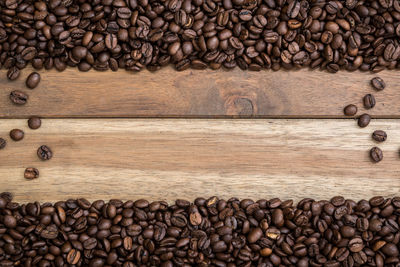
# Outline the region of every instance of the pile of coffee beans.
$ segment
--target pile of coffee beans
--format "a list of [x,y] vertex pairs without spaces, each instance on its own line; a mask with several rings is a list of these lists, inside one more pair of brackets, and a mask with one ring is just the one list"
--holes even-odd
[[84,199],[61,201],[53,204],[47,203],[34,203],[20,204],[13,202],[11,193],[1,193],[0,198],[0,266],[121,266],[125,267],[142,266],[316,266],[356,266],[397,267],[400,263],[399,249],[400,245],[400,197],[391,198],[375,197],[369,200],[353,201],[339,196],[327,201],[316,201],[312,199],[304,199],[294,206],[293,201],[283,201],[276,199],[255,201],[248,199],[239,200],[233,197],[227,201],[213,197],[207,199],[198,197],[193,203],[185,200],[177,200],[172,206],[164,201],[149,202],[143,199],[132,201],[111,200],[107,203],[101,200],[92,203]]
[[[78,67],[82,72],[93,68],[101,71],[109,69],[116,70],[120,68],[132,71],[138,71],[144,68],[154,71],[172,62],[178,71],[189,68],[202,69],[209,67],[213,69],[238,67],[242,69],[259,70],[263,68],[277,70],[281,68],[289,69],[301,67],[321,68],[336,73],[339,69],[372,71],[377,72],[386,68],[393,69],[399,67],[400,49],[399,41],[400,31],[400,3],[396,0],[373,0],[369,1],[355,0],[334,0],[328,1],[308,0],[171,0],[159,1],[137,0],[98,0],[88,1],[66,0],[30,1],[22,0],[1,0],[0,22],[0,64],[9,70],[8,79],[18,79],[19,70],[30,64],[37,69],[54,68],[62,72],[67,66]],[[36,75],[31,75],[27,81],[33,88],[41,79]]]
[[[383,158],[383,154],[382,150],[378,147],[373,147],[370,151],[370,157],[373,162],[380,162]],[[366,94],[363,98],[364,109],[371,109],[375,106],[376,102],[375,97],[371,94]],[[371,86],[377,91],[381,91],[387,86],[381,77],[376,77],[371,80]],[[372,139],[378,142],[383,142],[387,140],[387,135],[385,131],[381,130],[375,130],[372,135]],[[370,124],[371,116],[365,113],[358,117],[358,126],[362,128],[366,127]],[[358,110],[357,106],[353,104],[350,104],[345,107],[343,111],[346,116],[355,116]]]

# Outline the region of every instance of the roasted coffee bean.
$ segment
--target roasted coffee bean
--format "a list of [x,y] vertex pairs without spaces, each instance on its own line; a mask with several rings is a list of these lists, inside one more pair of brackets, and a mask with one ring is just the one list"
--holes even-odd
[[372,94],[368,94],[364,96],[363,100],[364,106],[366,109],[370,109],[374,107],[376,103],[374,96]]
[[386,141],[387,137],[387,135],[385,131],[379,130],[377,130],[373,132],[372,137],[375,141],[379,142],[383,142]]
[[26,168],[24,173],[24,177],[27,179],[34,179],[39,177],[39,173],[38,169],[30,167],[28,168]]
[[7,78],[10,80],[16,80],[20,75],[20,70],[16,67],[15,66],[10,68],[9,67],[7,74]]
[[366,114],[363,114],[359,117],[358,122],[358,126],[363,128],[367,126],[368,126],[368,123],[369,125],[371,119],[370,115]]
[[44,160],[50,160],[52,158],[53,154],[51,150],[48,146],[44,145],[43,145],[39,147],[37,151],[37,156],[38,154],[39,159]]
[[24,137],[24,132],[22,130],[18,129],[14,129],[10,131],[10,138],[15,141],[19,141],[23,139]]
[[41,119],[38,117],[31,117],[30,119],[29,117],[28,123],[28,127],[31,129],[36,129],[40,128],[41,124]]
[[0,150],[5,148],[7,144],[6,140],[2,138],[0,138]]
[[20,91],[16,90],[10,93],[10,99],[14,104],[18,105],[22,105],[26,104],[28,99],[28,95]]
[[26,82],[26,86],[31,89],[33,89],[37,87],[40,81],[40,74],[36,72],[32,72],[27,78]]
[[376,162],[380,162],[383,158],[383,154],[382,150],[377,147],[373,147],[370,151],[370,156],[372,160],[372,161]]
[[344,114],[347,116],[352,116],[356,115],[357,111],[358,110],[356,105],[352,104],[348,105],[344,108]]
[[371,84],[373,87],[375,89],[379,91],[383,90],[386,86],[386,85],[382,78],[378,77],[376,77],[371,80]]

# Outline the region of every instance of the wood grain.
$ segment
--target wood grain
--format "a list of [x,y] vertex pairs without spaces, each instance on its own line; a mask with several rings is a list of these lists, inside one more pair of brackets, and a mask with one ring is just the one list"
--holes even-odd
[[[278,117],[309,118],[343,118],[342,108],[347,104],[353,103],[358,104],[362,113],[362,96],[373,91],[368,81],[377,74],[341,72],[337,74],[330,74],[325,72],[304,70],[287,72],[283,71],[276,72],[268,71],[255,72],[236,70],[231,71],[191,70],[177,72],[171,68],[166,68],[154,73],[143,71],[137,74],[124,71],[112,72],[96,72],[80,73],[75,69],[69,69],[61,73],[54,71],[41,71],[42,81],[37,89],[31,91],[25,88],[24,79],[32,70],[27,68],[16,82],[9,82],[6,78],[1,79],[0,102],[0,118],[25,118],[33,114],[45,117],[184,117],[188,118],[199,117],[207,118],[228,117],[253,117],[257,118]],[[385,91],[375,94],[377,105],[371,112],[376,118],[400,118],[400,91],[397,87],[400,82],[400,76],[394,71],[385,71],[378,74],[389,84]],[[11,105],[7,94],[16,89],[22,89],[30,94],[29,103],[23,107]],[[5,77],[5,70],[0,73]]]
[[[0,151],[0,191],[10,191],[16,194],[15,201],[55,201],[72,197],[86,197],[90,199],[108,199],[112,198],[133,199],[142,198],[172,200],[179,198],[192,199],[197,196],[209,196],[216,195],[226,198],[233,196],[259,198],[277,197],[298,200],[304,197],[313,197],[317,199],[326,199],[338,194],[356,199],[368,198],[374,195],[394,196],[400,193],[399,149],[400,145],[400,120],[373,120],[370,127],[363,129],[356,127],[356,122],[351,120],[289,120],[285,119],[261,120],[146,119],[45,119],[41,128],[37,130],[27,130],[26,120],[2,119],[0,123],[0,135],[9,141],[7,147]],[[384,160],[377,164],[371,163],[368,156],[368,150],[375,145],[370,136],[373,129],[387,130],[388,140],[379,146],[384,150]],[[49,145],[54,150],[54,159],[42,163],[36,156],[36,148],[43,144]],[[8,139],[8,131],[13,128],[23,128],[26,132],[25,140],[13,142]],[[30,182],[23,178],[24,167],[39,167],[41,177]]]

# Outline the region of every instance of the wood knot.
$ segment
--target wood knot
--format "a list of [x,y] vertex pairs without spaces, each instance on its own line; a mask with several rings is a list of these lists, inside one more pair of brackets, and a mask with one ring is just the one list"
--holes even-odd
[[252,100],[246,97],[240,96],[232,96],[226,101],[225,106],[227,115],[235,116],[250,116],[254,115],[254,108]]

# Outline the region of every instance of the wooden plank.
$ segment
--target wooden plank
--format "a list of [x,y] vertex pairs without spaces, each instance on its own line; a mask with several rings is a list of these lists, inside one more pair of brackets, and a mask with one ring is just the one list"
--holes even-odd
[[[0,118],[24,118],[33,114],[48,117],[205,117],[209,118],[224,117],[256,117],[261,118],[276,117],[313,118],[319,117],[334,118],[343,118],[342,108],[348,103],[357,103],[362,113],[362,98],[365,94],[373,92],[369,80],[377,74],[354,72],[343,72],[332,74],[325,72],[304,70],[287,72],[283,71],[276,72],[268,71],[254,72],[237,70],[229,71],[214,71],[210,70],[196,71],[191,70],[177,72],[169,67],[154,73],[144,71],[137,73],[122,71],[116,73],[91,71],[87,73],[79,73],[73,68],[60,73],[56,71],[41,71],[42,81],[38,88],[32,91],[25,89],[24,78],[33,70],[26,69],[17,81],[11,83],[5,78],[1,79],[0,102]],[[378,74],[389,84],[384,92],[376,93],[377,106],[370,112],[376,117],[383,118],[400,118],[400,90],[396,87],[400,82],[400,76],[394,71],[385,71]],[[30,94],[29,103],[22,107],[12,105],[8,97],[9,92],[16,89],[22,89]],[[5,77],[4,69],[1,74]]]
[[[7,136],[9,130],[17,127],[26,130],[26,138],[20,142],[9,141],[8,146],[0,152],[0,191],[10,191],[16,194],[16,201],[53,201],[74,197],[86,197],[90,199],[108,199],[112,198],[133,199],[141,198],[173,200],[177,198],[192,199],[197,196],[209,196],[216,195],[226,198],[233,196],[259,198],[279,197],[285,199],[291,198],[295,200],[306,197],[325,199],[339,194],[356,199],[368,198],[374,195],[394,196],[400,193],[399,165],[400,131],[400,120],[373,120],[370,127],[362,129],[357,127],[354,120],[250,120],[136,119],[45,119],[40,129],[34,131],[27,129],[25,120],[2,120],[0,122],[0,136]],[[375,144],[369,136],[374,129],[387,130],[388,140],[379,146],[384,150],[384,160],[377,164],[370,162],[367,151]],[[54,150],[54,158],[47,162],[41,162],[36,155],[36,148],[43,144],[49,145]],[[41,174],[37,180],[28,181],[23,178],[24,167],[38,167]]]

